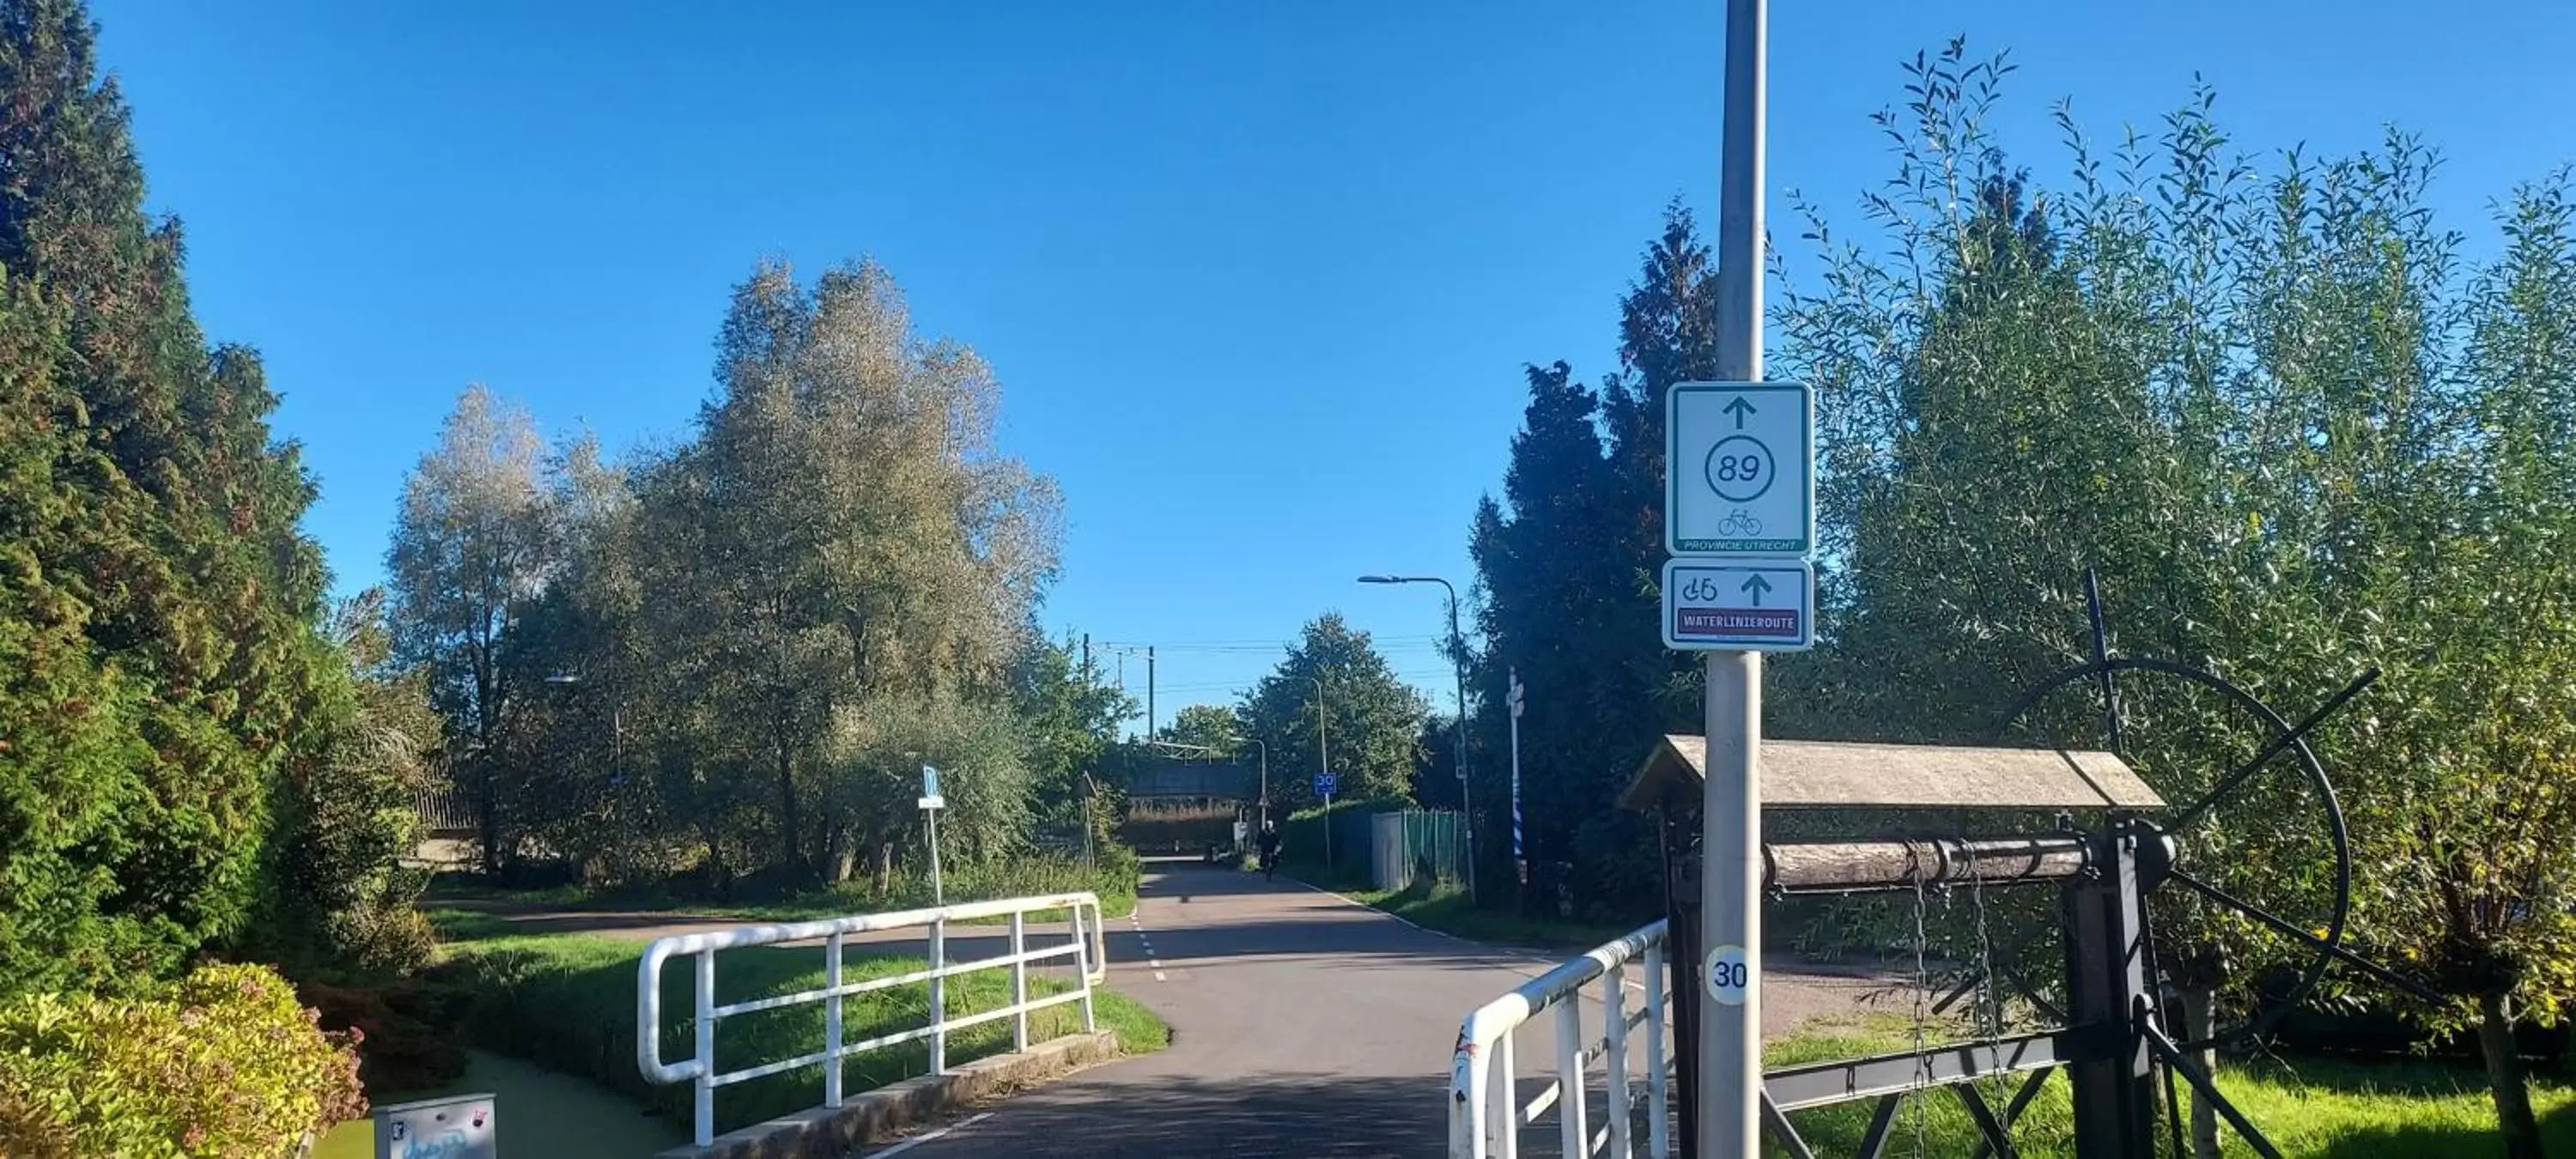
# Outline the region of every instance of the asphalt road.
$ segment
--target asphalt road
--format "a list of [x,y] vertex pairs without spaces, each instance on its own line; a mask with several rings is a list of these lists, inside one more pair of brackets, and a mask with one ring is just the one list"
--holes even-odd
[[[1438,1156],[1445,1148],[1444,1098],[1451,1051],[1463,1015],[1553,965],[1553,957],[1459,941],[1285,879],[1273,883],[1233,870],[1158,864],[1147,876],[1135,917],[1110,922],[1111,985],[1145,1003],[1174,1027],[1174,1045],[1164,1052],[1112,1063],[1033,1089],[932,1133],[869,1152],[923,1159],[1148,1156]],[[1769,975],[1767,1029],[1782,1032],[1810,1015],[1856,1006],[1872,984],[1858,979]],[[1547,1026],[1533,1026],[1519,1035],[1517,1056],[1526,1081],[1537,1081],[1554,1057]],[[1597,1033],[1598,1008],[1585,1020]]]

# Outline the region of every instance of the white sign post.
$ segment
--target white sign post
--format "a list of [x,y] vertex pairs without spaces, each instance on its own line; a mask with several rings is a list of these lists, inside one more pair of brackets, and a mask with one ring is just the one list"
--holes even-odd
[[934,895],[934,905],[944,905],[940,863],[936,832],[936,817],[945,804],[938,787],[938,769],[925,763],[921,768],[922,776],[922,794],[917,804],[925,816],[930,874]]
[[[1676,385],[1667,396],[1666,546],[1674,556],[1804,557],[1814,549],[1812,395],[1803,385],[1763,383],[1763,185],[1768,0],[1726,0],[1713,372],[1733,382]],[[1740,642],[1715,644],[1703,654],[1705,772],[1702,815],[1700,945],[1718,952],[1704,966],[1711,1001],[1701,1008],[1695,1045],[1695,1153],[1707,1159],[1760,1154],[1762,849],[1760,836],[1761,650]],[[1778,609],[1749,607],[1749,596],[1785,594],[1739,583],[1734,589],[1748,607],[1720,607],[1713,589],[1705,613],[1694,610],[1692,636],[1724,638],[1739,622],[1777,631]],[[1668,568],[1664,606],[1668,642],[1690,600],[1676,604],[1675,574]],[[1812,636],[1811,582],[1801,588],[1799,635]]]

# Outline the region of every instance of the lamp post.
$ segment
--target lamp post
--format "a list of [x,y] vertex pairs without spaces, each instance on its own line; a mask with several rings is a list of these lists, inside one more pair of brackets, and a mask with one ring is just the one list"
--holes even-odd
[[[1317,727],[1319,754],[1319,773],[1331,774],[1326,725],[1326,705],[1323,682],[1319,674],[1309,677],[1316,690]],[[1323,801],[1324,811],[1319,817],[1323,833],[1323,844],[1326,870],[1331,869],[1331,834],[1332,826],[1328,797]]]
[[1472,804],[1469,798],[1463,665],[1464,645],[1459,618],[1459,598],[1451,582],[1439,577],[1374,574],[1358,577],[1359,582],[1373,584],[1437,583],[1446,591],[1450,626],[1450,648],[1456,687],[1457,714],[1454,722],[1456,775],[1460,784],[1462,821],[1464,828],[1466,874],[1471,900],[1477,895]]
[[[622,700],[612,702],[612,762],[610,784],[612,788],[622,787],[625,781],[622,760]],[[577,673],[553,671],[542,678],[544,683],[557,686],[574,686],[582,683],[582,677]]]

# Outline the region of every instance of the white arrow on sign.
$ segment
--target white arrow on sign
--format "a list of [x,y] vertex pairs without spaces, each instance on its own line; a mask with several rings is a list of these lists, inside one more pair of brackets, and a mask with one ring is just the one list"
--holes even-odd
[[1666,562],[1662,579],[1662,639],[1668,648],[1686,650],[1796,651],[1813,646],[1813,567],[1804,560],[1759,560],[1723,561],[1676,558]]
[[1814,539],[1812,391],[1802,383],[1678,383],[1667,392],[1666,548],[1672,555],[1805,556],[1812,550]]

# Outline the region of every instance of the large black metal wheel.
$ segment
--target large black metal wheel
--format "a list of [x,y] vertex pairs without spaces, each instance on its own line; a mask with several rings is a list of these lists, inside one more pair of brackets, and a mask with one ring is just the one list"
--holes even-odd
[[2167,804],[2125,819],[2158,835],[2170,856],[2148,859],[2149,948],[2161,988],[2170,994],[2211,987],[2219,976],[2258,980],[2232,1017],[2194,1033],[2162,1017],[2180,1050],[2197,1051],[2265,1034],[2308,998],[2338,956],[2351,904],[2352,864],[2345,819],[2326,771],[2305,738],[2310,730],[2372,679],[2366,674],[2296,725],[2239,685],[2205,670],[2165,660],[2108,656],[2055,673],[2037,683],[2002,716],[2001,743],[2117,752]]

